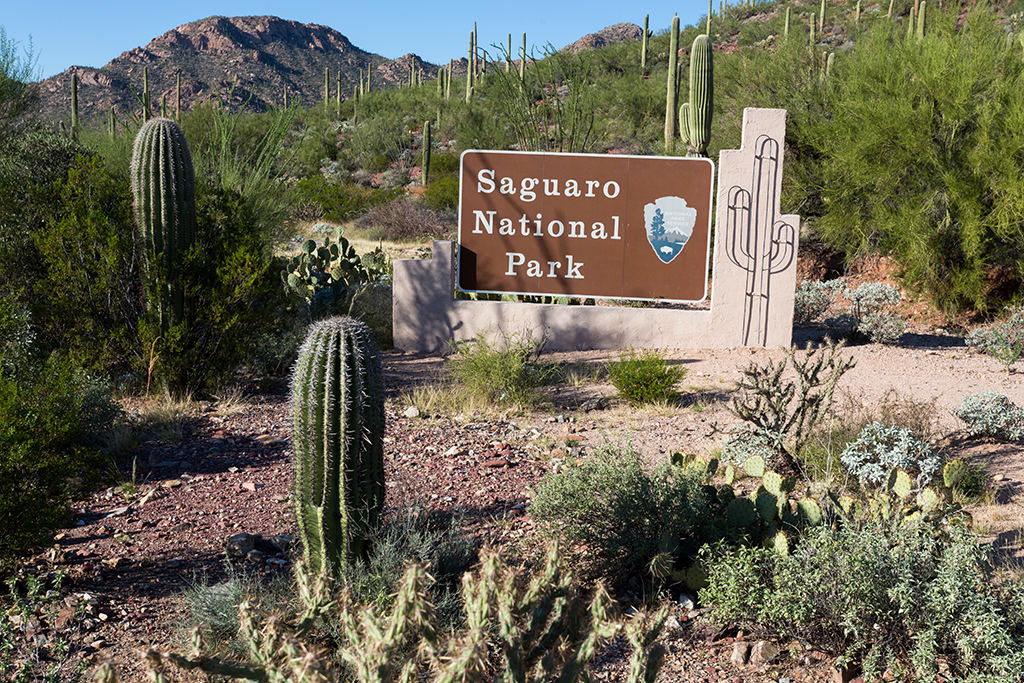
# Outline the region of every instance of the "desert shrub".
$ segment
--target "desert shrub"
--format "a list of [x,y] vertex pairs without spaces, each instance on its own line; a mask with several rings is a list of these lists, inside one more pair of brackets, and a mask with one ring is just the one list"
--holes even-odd
[[84,395],[71,362],[56,357],[17,378],[0,373],[0,567],[7,567],[16,557],[60,525],[68,512],[70,499],[69,479],[79,474],[92,454],[77,444],[82,433],[81,414]]
[[719,454],[720,460],[725,464],[740,465],[745,462],[751,457],[756,455],[762,458],[767,462],[776,456],[777,452],[773,441],[762,433],[750,428],[740,428],[730,433]]
[[64,179],[53,184],[54,201],[49,214],[32,237],[43,271],[33,290],[33,309],[44,350],[59,348],[70,354],[76,363],[100,375],[123,377],[139,364],[138,321],[145,311],[141,280],[141,262],[127,179],[115,176],[105,170],[98,157],[80,157]]
[[446,521],[442,516],[431,516],[424,511],[410,510],[398,512],[386,518],[371,536],[369,556],[356,562],[353,569],[345,578],[346,586],[357,603],[370,605],[379,610],[389,610],[393,606],[403,571],[411,561],[424,566],[434,580],[428,590],[430,599],[445,623],[452,624],[460,612],[461,602],[458,588],[462,576],[478,559],[478,545],[475,539],[463,533],[455,516]]
[[0,294],[0,371],[12,378],[22,372],[28,372],[32,364],[32,359],[36,352],[35,347],[36,335],[31,323],[31,314],[19,301],[15,293]]
[[845,288],[845,281],[842,277],[829,281],[821,281],[803,280],[797,287],[795,292],[794,315],[794,325],[805,325],[820,321],[831,308],[839,291]]
[[470,394],[487,402],[502,405],[532,405],[540,399],[538,388],[557,379],[557,366],[538,360],[544,343],[524,334],[508,334],[499,342],[488,341],[484,333],[480,333],[476,338],[457,344],[445,363],[457,381],[467,388]]
[[936,680],[940,658],[948,664],[953,680],[997,682],[1024,676],[1024,640],[1021,636],[1024,616],[1012,591],[993,585],[984,551],[973,534],[956,526],[944,530],[936,523],[895,523],[870,521],[834,526],[809,527],[793,553],[785,556],[762,548],[737,548],[720,555],[707,550],[708,586],[699,595],[713,606],[719,619],[747,622],[781,638],[797,638],[838,657],[841,663],[862,663],[865,680],[879,680],[888,667],[898,678],[920,682]]
[[430,181],[424,195],[424,201],[427,207],[435,212],[452,211],[458,209],[459,199],[459,179],[455,176],[443,176]]
[[882,283],[865,283],[854,289],[847,287],[845,277],[827,281],[804,281],[797,287],[794,312],[794,324],[822,323],[838,335],[845,337],[861,337],[875,343],[893,344],[897,342],[905,330],[905,318],[889,309],[901,301],[901,296],[896,288]]
[[877,421],[864,428],[856,440],[847,445],[839,458],[849,473],[857,478],[862,486],[880,486],[892,469],[898,468],[915,475],[919,486],[926,486],[942,466],[944,459],[941,453],[936,453],[926,444],[916,438],[910,430],[904,427],[887,425]]
[[528,509],[532,518],[544,524],[547,533],[572,547],[586,548],[592,554],[593,570],[600,575],[619,581],[638,574],[661,552],[673,552],[682,539],[700,539],[708,508],[703,487],[706,472],[698,468],[690,469],[665,465],[653,472],[649,472],[640,454],[628,443],[622,446],[606,443],[579,464],[548,475],[537,486],[535,499]]
[[147,316],[140,334],[142,348],[156,352],[156,378],[173,391],[214,391],[244,362],[253,339],[275,327],[278,318],[287,303],[278,272],[273,268],[260,232],[251,230],[252,214],[245,210],[247,205],[241,194],[230,190],[205,188],[197,203],[199,229],[196,240],[185,255],[181,266],[186,297],[190,310],[186,320],[161,334],[157,321]]
[[1015,404],[1005,395],[989,391],[966,396],[959,407],[953,410],[953,414],[967,425],[971,436],[983,436],[1010,441],[1018,441],[1024,438],[1024,410]]
[[970,503],[980,501],[986,489],[986,476],[982,467],[974,463],[969,462],[961,458],[955,458],[946,462],[942,471],[943,484],[949,488],[960,500]]
[[630,348],[615,362],[608,363],[607,369],[610,381],[621,396],[634,405],[641,405],[669,401],[679,396],[678,392],[673,387],[687,374],[684,368],[667,364],[660,350],[652,349],[641,349],[640,351]]
[[398,241],[405,241],[429,239],[443,237],[453,232],[454,226],[450,216],[440,213],[417,201],[406,198],[396,198],[386,203],[380,204],[368,210],[358,223],[366,229],[370,239],[384,239]]
[[391,201],[402,194],[401,190],[394,189],[390,190],[371,188],[354,184],[333,182],[320,175],[300,179],[295,189],[299,201],[315,202],[323,208],[323,218],[338,223],[355,219],[374,206]]
[[965,341],[967,345],[994,357],[1004,365],[1008,372],[1019,359],[1024,351],[1024,307],[1017,307],[1011,310],[1007,318],[986,328],[977,328],[968,335]]

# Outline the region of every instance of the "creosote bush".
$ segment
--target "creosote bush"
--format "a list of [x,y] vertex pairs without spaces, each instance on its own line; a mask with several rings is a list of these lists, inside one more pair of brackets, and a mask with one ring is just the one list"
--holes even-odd
[[588,560],[597,574],[614,579],[624,579],[640,572],[661,552],[673,552],[683,538],[701,538],[700,528],[705,524],[708,506],[704,498],[704,473],[697,470],[673,467],[667,463],[653,472],[648,471],[640,454],[629,443],[621,446],[607,443],[577,465],[546,476],[538,485],[535,498],[529,509],[532,518],[544,524],[546,532],[571,548],[586,548],[593,556]]
[[640,405],[670,401],[680,396],[674,387],[686,374],[685,368],[667,364],[661,351],[654,349],[630,349],[621,355],[618,361],[608,363],[607,370],[611,384],[616,388],[619,394],[633,405]]
[[544,343],[525,334],[507,334],[501,342],[490,342],[482,332],[474,339],[457,344],[446,362],[456,381],[465,387],[471,395],[492,404],[503,405],[532,405],[540,400],[539,387],[552,383],[558,377],[557,366],[539,360]]

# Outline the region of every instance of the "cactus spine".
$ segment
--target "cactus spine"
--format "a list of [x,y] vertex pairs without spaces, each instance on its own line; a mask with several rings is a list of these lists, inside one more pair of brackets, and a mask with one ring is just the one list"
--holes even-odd
[[713,110],[713,70],[712,47],[710,39],[707,35],[700,35],[694,41],[691,51],[689,106],[689,150],[698,156],[705,156],[710,139]]
[[669,154],[673,153],[675,137],[675,124],[677,113],[677,105],[678,101],[676,89],[678,65],[678,51],[679,19],[677,13],[671,22],[670,35],[669,60],[668,64],[667,79],[666,111],[664,132],[666,153]]
[[300,350],[292,379],[293,440],[295,452],[294,500],[299,533],[302,537],[306,566],[316,574],[342,576],[356,559],[368,551],[367,535],[381,516],[384,500],[383,440],[385,427],[383,383],[380,359],[370,329],[352,318],[330,318],[313,324]]
[[149,310],[157,316],[162,332],[183,322],[186,310],[183,287],[179,281],[178,265],[194,238],[196,229],[195,187],[194,172],[189,146],[180,128],[171,119],[155,118],[144,123],[135,138],[130,173],[135,215],[148,256],[147,273],[150,283]]

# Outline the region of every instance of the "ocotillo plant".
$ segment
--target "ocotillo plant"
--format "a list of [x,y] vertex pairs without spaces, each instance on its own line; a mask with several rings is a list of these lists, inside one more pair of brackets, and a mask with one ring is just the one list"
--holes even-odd
[[676,87],[678,76],[677,72],[679,24],[679,17],[675,14],[670,29],[670,41],[667,80],[666,110],[664,130],[666,153],[670,154],[674,151],[675,131],[675,124],[677,113],[677,96]]
[[146,273],[149,281],[149,309],[157,318],[163,332],[185,320],[186,308],[184,289],[180,281],[180,260],[193,241],[196,231],[195,184],[193,164],[188,144],[181,129],[171,119],[155,118],[144,123],[135,138],[130,171],[135,215],[148,258]]
[[367,535],[379,520],[384,502],[383,442],[385,427],[384,396],[380,357],[369,327],[353,319],[336,317],[314,323],[300,349],[292,379],[291,396],[295,461],[294,500],[298,528],[303,544],[306,567],[316,574],[340,577],[368,550]]
[[688,152],[692,155],[706,157],[710,138],[713,109],[713,64],[711,39],[706,35],[700,35],[694,40],[691,50],[691,61],[689,78],[688,137]]

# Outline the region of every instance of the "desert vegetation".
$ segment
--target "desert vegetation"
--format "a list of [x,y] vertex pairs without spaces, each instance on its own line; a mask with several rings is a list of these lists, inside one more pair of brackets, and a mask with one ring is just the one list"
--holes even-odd
[[[671,601],[686,593],[718,619],[825,653],[831,663],[868,679],[1004,681],[1024,677],[1024,598],[1018,567],[992,555],[970,517],[971,506],[995,497],[984,470],[937,429],[934,406],[889,396],[875,406],[842,406],[840,387],[855,366],[849,345],[899,345],[906,335],[905,300],[921,302],[1011,375],[1024,347],[1019,288],[1024,271],[1024,130],[1022,18],[1018,7],[928,5],[894,0],[887,5],[837,2],[814,6],[764,2],[727,6],[691,27],[644,33],[643,39],[580,52],[477,47],[464,81],[442,68],[436,81],[410,74],[409,84],[257,113],[216,101],[161,117],[145,92],[136,118],[110,126],[81,122],[75,104],[66,123],[35,118],[34,60],[0,29],[0,566],[10,590],[0,622],[0,672],[16,680],[81,680],[86,664],[64,666],[71,643],[30,639],[29,623],[59,613],[64,576],[25,572],[64,526],[74,497],[117,479],[120,496],[137,490],[135,451],[142,443],[181,440],[181,415],[201,399],[229,411],[233,386],[280,393],[289,380],[296,482],[292,492],[298,547],[277,585],[234,574],[219,593],[199,581],[184,598],[197,616],[190,652],[149,649],[146,662],[158,682],[178,669],[248,680],[584,680],[599,651],[616,643],[629,681],[655,681],[666,651],[659,639]],[[458,199],[458,154],[468,148],[711,156],[737,146],[743,107],[783,107],[789,112],[783,209],[804,216],[805,242],[823,244],[850,264],[884,256],[896,265],[897,284],[804,281],[797,292],[796,322],[822,332],[812,344],[744,368],[711,399],[663,352],[627,349],[595,368],[549,359],[529,330],[494,343],[482,337],[449,349],[440,379],[386,398],[381,366],[391,342],[391,258],[427,255],[431,239],[453,237]],[[416,415],[532,414],[549,409],[554,391],[606,383],[624,411],[699,411],[715,400],[733,416],[730,430],[707,452],[644,453],[615,440],[544,470],[527,508],[537,536],[507,553],[481,547],[462,529],[407,510],[384,512],[385,407],[403,406]],[[965,394],[955,413],[962,437],[1020,445],[1024,410],[998,391]],[[116,680],[117,662],[97,666],[98,680]]]

